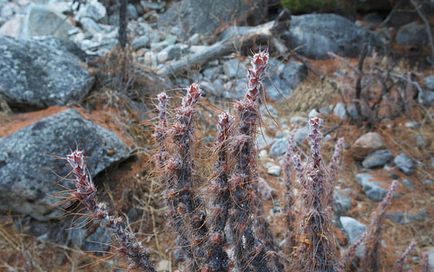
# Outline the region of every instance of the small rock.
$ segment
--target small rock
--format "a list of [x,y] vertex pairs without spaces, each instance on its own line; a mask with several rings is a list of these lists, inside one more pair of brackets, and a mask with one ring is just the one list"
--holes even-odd
[[102,29],[93,19],[86,17],[82,18],[81,18],[80,22],[82,26],[83,30],[84,30],[87,32],[92,34],[93,36],[104,31]]
[[397,167],[404,173],[407,175],[410,175],[414,173],[416,169],[416,165],[414,161],[410,157],[403,153],[402,153],[395,157],[394,162]]
[[265,148],[270,145],[273,145],[275,141],[275,139],[274,138],[269,136],[265,133],[262,133],[258,135],[256,143],[257,145],[258,150],[261,150]]
[[360,117],[356,106],[355,103],[350,103],[347,107],[348,114],[350,115],[352,119],[356,120],[360,119],[358,118]]
[[406,122],[405,123],[405,127],[412,129],[415,129],[420,127],[420,124],[418,122],[414,121],[408,121]]
[[387,190],[383,188],[384,184],[383,185],[381,181],[376,181],[374,177],[371,175],[367,173],[360,173],[356,175],[356,179],[357,183],[361,185],[364,192],[369,199],[379,202],[380,201],[384,198],[387,193]]
[[429,107],[434,105],[434,91],[426,90],[419,90],[418,95],[418,103],[419,103],[425,106]]
[[426,89],[430,91],[434,91],[434,75],[430,75],[432,76],[427,76],[424,80],[425,85]]
[[337,215],[342,215],[349,211],[351,209],[352,205],[352,199],[349,195],[349,190],[343,190],[339,188],[336,187],[333,192],[333,208]]
[[330,106],[325,106],[320,108],[319,111],[320,113],[324,115],[328,115],[332,113],[334,108],[334,106],[332,105],[328,105]]
[[151,49],[155,52],[159,52],[165,48],[166,48],[171,45],[173,45],[175,44],[177,39],[176,36],[172,35],[167,35],[165,39],[163,41],[159,42],[152,42],[150,45]]
[[352,147],[353,155],[354,158],[360,160],[364,159],[368,154],[374,151],[381,149],[385,147],[385,144],[383,139],[381,135],[375,132],[369,132],[359,137],[354,143]]
[[406,188],[410,189],[414,189],[414,185],[412,181],[408,179],[403,179],[402,182]]
[[[353,218],[344,216],[340,216],[340,222],[344,230],[348,237],[350,244],[353,244],[358,241],[363,234],[367,231],[367,229],[366,225],[360,222]],[[363,243],[357,248],[356,252],[356,256],[360,258],[363,257],[364,253],[364,245]]]
[[98,21],[105,17],[107,12],[106,13],[106,9],[103,4],[100,3],[96,0],[89,0],[91,1],[86,1],[85,4],[81,5],[79,10],[76,15],[76,19],[80,22],[80,18],[88,17],[96,21]]
[[236,59],[231,59],[223,63],[223,70],[225,74],[226,75],[230,78],[242,78],[246,76],[247,70],[246,65],[240,61],[241,60],[234,58]]
[[345,104],[339,102],[335,107],[333,111],[334,115],[341,119],[342,120],[346,120],[348,118],[346,110]]
[[428,251],[428,260],[430,269],[434,271],[434,247],[431,247]]
[[264,149],[260,151],[258,155],[259,159],[263,160],[268,158],[268,154],[267,150]]
[[423,179],[423,183],[424,185],[428,185],[429,186],[434,184],[434,181],[429,179],[425,179],[424,181]]
[[144,10],[155,10],[159,11],[165,8],[166,2],[149,2],[149,0],[141,0],[140,3],[140,4]]
[[426,141],[424,136],[420,134],[417,134],[415,138],[416,143],[417,147],[421,148],[425,148],[427,145],[427,141]]
[[268,183],[265,179],[261,178],[259,178],[258,183],[258,190],[264,200],[269,200],[273,197],[275,196],[275,191]]
[[284,155],[286,152],[288,147],[288,143],[287,139],[277,139],[271,147],[270,152],[270,156],[273,157],[278,157]]
[[102,254],[110,249],[111,241],[111,239],[109,231],[106,227],[100,226],[95,230],[95,232],[88,236],[85,241],[83,246],[82,247],[83,250],[93,252],[98,255],[102,255]]
[[201,37],[199,33],[197,33],[193,34],[188,40],[188,43],[191,45],[199,45],[201,41]]
[[160,272],[169,272],[171,269],[171,265],[170,261],[166,260],[160,260],[157,265],[156,268],[157,271]]
[[368,155],[362,162],[362,166],[369,169],[381,167],[388,163],[392,161],[393,157],[392,153],[388,150],[377,150]]
[[382,23],[384,19],[382,16],[377,13],[373,12],[374,13],[369,13],[364,16],[363,19],[368,25],[368,28],[372,29],[373,28],[374,28]]
[[267,166],[267,173],[273,176],[280,176],[281,172],[281,167],[277,165],[271,163],[267,163],[266,168]]
[[428,216],[427,209],[423,209],[417,213],[413,214],[410,213],[397,211],[398,212],[390,212],[386,214],[386,217],[392,221],[399,224],[406,224],[416,222],[422,222],[426,220]]
[[290,123],[294,125],[305,125],[307,123],[308,119],[304,117],[300,116],[294,116],[290,118]]
[[219,66],[215,66],[207,68],[202,71],[202,73],[206,79],[213,81],[214,80],[222,73],[222,66],[218,65]]
[[130,4],[127,5],[127,10],[128,18],[131,19],[136,19],[139,15],[137,10],[135,6],[136,5]]
[[293,132],[294,138],[295,143],[300,144],[302,144],[305,140],[309,134],[310,133],[310,129],[307,127],[301,127],[303,128],[296,129],[294,133]]
[[310,119],[316,117],[317,117],[321,114],[315,109],[313,109],[309,112],[308,116]]
[[149,47],[150,44],[150,40],[148,35],[143,35],[145,36],[136,37],[132,42],[132,46],[134,50],[137,50],[142,48]]

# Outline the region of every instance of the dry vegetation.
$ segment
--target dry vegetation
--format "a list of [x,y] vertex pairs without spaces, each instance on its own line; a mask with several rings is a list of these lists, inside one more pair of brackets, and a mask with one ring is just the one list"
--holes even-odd
[[[158,85],[151,96],[147,90],[152,83],[140,81],[133,68],[114,82],[103,82],[86,103],[87,109],[79,109],[89,119],[112,130],[134,149],[136,156],[118,167],[100,176],[95,181],[99,198],[107,202],[111,212],[127,219],[126,225],[150,251],[150,260],[158,269],[167,267],[171,272],[184,264],[189,272],[211,262],[205,257],[211,252],[224,255],[220,249],[228,241],[220,240],[224,230],[216,227],[215,218],[221,215],[211,208],[219,203],[209,185],[218,177],[222,170],[216,171],[215,161],[222,159],[210,138],[218,137],[217,115],[229,107],[226,102],[216,107],[205,98],[197,105],[194,132],[191,136],[191,155],[194,168],[192,174],[194,193],[211,204],[196,203],[187,214],[206,211],[215,219],[206,222],[208,227],[221,236],[208,236],[208,232],[197,232],[196,225],[203,226],[198,222],[185,226],[188,216],[184,218],[174,215],[180,212],[178,207],[171,207],[165,182],[164,170],[152,154],[165,153],[153,139],[154,125],[158,123],[156,108],[158,101],[153,94],[160,89],[168,89],[163,85]],[[15,215],[4,216],[0,228],[0,270],[14,271],[108,271],[127,268],[129,264],[122,256],[123,250],[114,243],[110,252],[101,255],[45,241],[40,241],[17,230],[13,219]],[[244,248],[239,243],[243,234],[236,231],[241,226],[253,226],[255,222],[232,221],[235,241],[235,263],[228,262],[226,266],[251,267],[256,271],[282,271],[279,265],[286,265],[288,271],[301,271],[306,268],[289,268],[308,260],[313,261],[312,256],[301,259],[301,253],[308,253],[312,248],[313,239],[330,241],[329,249],[336,249],[333,239],[343,248],[347,245],[345,235],[333,225],[327,226],[325,237],[306,238],[305,225],[300,225],[300,217],[295,225],[289,225],[288,213],[279,213],[270,218],[268,231],[274,236],[275,241],[268,245],[260,235],[256,236],[263,248],[254,247]],[[426,221],[400,225],[386,219],[381,221],[383,243],[381,253],[377,255],[375,246],[370,247],[373,257],[381,257],[380,265],[383,270],[374,269],[375,263],[365,271],[386,271],[396,266],[395,262],[413,239],[418,246],[408,256],[419,256],[424,249],[433,245],[433,228],[430,221],[433,217],[433,192],[421,184],[424,179],[434,179],[432,168],[422,166],[414,177],[415,189],[411,191],[401,186],[398,190],[401,195],[390,207],[391,211],[397,210],[411,212],[426,208],[428,216]],[[420,162],[428,162],[434,147],[432,142],[427,143],[428,148],[414,148],[415,133],[423,135],[425,139],[433,139],[432,109],[423,108],[417,104],[409,104],[404,115],[381,122],[363,122],[341,121],[331,115],[324,121],[325,133],[335,139],[344,137],[349,145],[368,128],[377,130],[386,140],[387,148],[392,151],[404,151]],[[341,58],[327,61],[309,61],[309,67],[314,71],[304,83],[300,85],[289,100],[268,104],[278,110],[279,118],[276,125],[290,124],[289,119],[296,114],[349,98],[339,93],[343,89],[336,86],[336,81],[351,89],[352,83],[331,76],[336,69],[346,65],[354,72],[349,63],[357,65],[360,60],[349,60],[344,65]],[[339,171],[339,178],[333,181],[336,185],[353,189],[353,207],[347,214],[369,225],[371,213],[376,209],[377,204],[368,200],[354,180],[357,169],[351,156],[351,148],[343,151],[342,166]],[[248,202],[254,206],[250,211],[263,225],[268,214],[254,213],[255,209],[268,211],[278,202],[282,208],[288,201],[286,191],[287,186],[281,178],[266,176],[268,183],[276,190],[272,200],[256,204],[251,198]],[[0,136],[6,136],[24,126],[61,109],[53,107],[43,111],[1,117]],[[189,230],[187,240],[201,241],[191,249],[204,251],[193,254],[182,265],[173,259],[173,252],[180,251],[175,242],[176,224]],[[135,90],[145,106],[141,110],[149,119],[140,118],[125,92],[118,92],[119,86]],[[167,92],[171,98],[167,111],[167,120],[177,120],[176,107],[183,92],[179,89],[171,89]],[[351,256],[352,252],[330,255],[328,251],[320,259],[332,258],[332,268],[316,268],[317,262],[313,262],[310,271],[333,271],[346,261],[340,262],[340,256]],[[276,252],[280,246],[272,243],[290,238],[287,230],[294,230],[297,236],[286,241],[295,243],[285,249],[285,254]],[[333,145],[327,142],[323,148],[322,154],[326,159],[332,156]],[[254,175],[267,176],[259,160],[255,164]],[[422,258],[412,262],[413,271],[424,271]],[[420,125],[417,131],[407,128],[404,124],[410,120],[416,120]],[[109,56],[104,66],[113,72],[118,67]],[[85,213],[84,209],[78,208],[69,213],[67,217],[78,217]],[[174,154],[183,150],[174,151],[183,143],[176,142],[165,147]],[[261,121],[259,125],[259,131],[274,131]],[[210,249],[207,239],[216,239],[215,248]],[[238,119],[230,130],[237,130],[242,121]],[[73,228],[95,226],[90,221],[85,226],[73,224]],[[241,208],[234,221],[245,217]],[[243,198],[235,201],[234,205],[247,202]],[[367,58],[366,63],[375,63],[375,59]],[[329,207],[329,200],[324,200],[323,206]],[[132,210],[136,211],[134,216],[126,216]],[[258,252],[242,252],[247,249],[258,250]],[[310,200],[303,204],[296,204],[304,206],[315,200]],[[257,158],[253,149],[249,155]],[[261,265],[266,265],[268,270],[261,270]],[[256,194],[254,186],[249,194]],[[319,234],[312,229],[311,234]],[[257,254],[264,254],[259,259]],[[396,171],[398,177],[403,175]],[[303,180],[303,174],[298,177]]]

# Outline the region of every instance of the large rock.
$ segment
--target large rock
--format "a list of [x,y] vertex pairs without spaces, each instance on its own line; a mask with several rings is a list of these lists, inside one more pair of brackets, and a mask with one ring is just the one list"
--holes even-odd
[[0,93],[11,106],[17,108],[29,107],[32,108],[43,108],[52,105],[64,105],[70,102],[77,102],[84,98],[93,85],[94,79],[83,65],[77,54],[81,51],[76,48],[74,52],[73,46],[65,42],[61,42],[54,39],[35,39],[24,41],[6,37],[0,37],[0,86]]
[[397,44],[401,45],[414,46],[422,46],[428,44],[428,37],[425,26],[416,22],[412,22],[401,27],[398,31],[396,36],[396,40]]
[[[275,101],[288,98],[292,94],[294,89],[307,77],[307,68],[303,63],[292,60],[288,63],[284,63],[274,58],[270,58],[268,73],[270,76],[265,78],[264,81],[265,92],[268,99]],[[241,61],[237,59],[231,59],[223,63],[223,74],[232,80],[224,84],[223,93],[218,93],[216,88],[212,93],[220,97],[234,99],[238,99],[243,97],[246,91],[246,81],[247,67],[249,64],[245,61]]]
[[279,61],[275,59],[271,58],[269,63],[269,67],[268,72],[270,76],[264,79],[264,85],[266,89],[267,97],[275,101],[286,98],[292,94],[294,89],[307,77],[308,71],[306,66],[302,63],[298,61],[292,60],[286,64]]
[[291,48],[298,48],[298,52],[308,57],[319,59],[329,58],[328,51],[343,56],[354,57],[359,55],[364,45],[368,44],[380,50],[383,46],[380,39],[372,33],[361,27],[357,26],[349,20],[341,16],[333,14],[305,14],[307,15],[292,16],[291,19],[290,29],[282,34],[282,37]]
[[385,148],[385,144],[383,139],[381,135],[375,132],[370,132],[365,134],[364,134],[357,139],[352,146],[352,154],[354,158],[360,160],[364,159],[367,155],[374,151]]
[[60,38],[67,39],[68,37],[68,31],[74,28],[74,27],[64,15],[60,13],[55,10],[50,8],[45,5],[31,5],[28,9],[27,13],[25,17],[22,32],[22,37],[26,38],[46,36],[52,36]]
[[0,28],[0,35],[5,36],[15,37],[19,37],[23,31],[24,22],[25,20],[25,16],[20,14],[19,14],[6,21]]
[[94,176],[113,164],[129,156],[129,148],[111,132],[85,119],[75,110],[67,110],[61,113],[48,117],[20,130],[9,136],[0,139],[0,200],[0,210],[17,212],[29,215],[40,220],[45,220],[63,215],[62,209],[55,209],[55,203],[61,203],[59,191],[71,185],[69,181],[61,178],[67,176],[70,170],[65,161],[58,157],[66,155],[75,148],[85,149],[90,175]]
[[188,39],[191,35],[197,33],[205,35],[210,35],[223,27],[231,25],[235,22],[242,22],[248,19],[253,19],[255,25],[265,18],[267,7],[267,0],[252,0],[248,1],[242,0],[184,0],[179,3],[173,4],[166,13],[159,17],[159,26],[178,25],[182,28],[181,34],[184,39]]

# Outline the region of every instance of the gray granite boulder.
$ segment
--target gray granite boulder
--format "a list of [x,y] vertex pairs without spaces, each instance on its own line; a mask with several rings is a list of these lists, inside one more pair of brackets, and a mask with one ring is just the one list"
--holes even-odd
[[374,34],[363,28],[356,25],[352,22],[344,17],[334,14],[305,14],[307,15],[292,16],[291,21],[290,28],[282,34],[282,37],[290,48],[298,48],[297,52],[308,57],[319,59],[324,59],[329,57],[327,52],[331,52],[342,56],[355,57],[359,55],[365,43],[380,50],[383,46],[381,40]]
[[398,31],[396,36],[396,40],[397,44],[401,45],[414,46],[422,46],[428,44],[428,37],[425,26],[422,24],[416,22],[412,22],[401,27]]
[[0,86],[0,93],[12,108],[23,108],[27,109],[38,108],[43,108],[52,105],[64,105],[71,102],[78,102],[89,92],[94,82],[94,77],[89,74],[77,53],[79,49],[73,50],[71,45],[65,42],[56,41],[55,39],[44,39],[18,40],[7,37],[0,37]]
[[186,40],[192,35],[196,33],[204,35],[210,35],[222,27],[233,25],[234,22],[243,22],[250,18],[253,20],[254,24],[258,24],[264,19],[266,14],[268,1],[264,0],[252,0],[248,1],[242,0],[183,0],[178,3],[174,3],[163,15],[159,17],[158,25],[161,27],[179,25],[182,30],[179,34]]
[[298,61],[292,60],[287,63],[283,63],[275,59],[270,58],[269,64],[269,68],[267,72],[270,76],[265,77],[264,81],[264,85],[266,89],[266,93],[268,98],[275,101],[289,97],[293,92],[293,91],[300,83],[306,79],[308,72],[307,66]]
[[85,119],[75,110],[67,110],[53,116],[47,117],[8,136],[0,139],[0,200],[0,210],[6,212],[11,211],[29,215],[39,220],[45,220],[58,217],[63,214],[61,209],[56,208],[57,203],[61,202],[59,191],[71,186],[71,182],[60,177],[66,177],[70,170],[66,163],[59,157],[66,156],[72,149],[79,148],[85,150],[89,171],[92,176],[96,175],[117,162],[129,157],[129,148],[113,133]]
[[25,38],[38,37],[49,36],[56,37],[64,39],[68,39],[68,32],[74,28],[74,27],[70,22],[67,17],[60,13],[54,9],[50,8],[45,5],[32,5],[28,7],[27,12],[25,16],[21,35]]

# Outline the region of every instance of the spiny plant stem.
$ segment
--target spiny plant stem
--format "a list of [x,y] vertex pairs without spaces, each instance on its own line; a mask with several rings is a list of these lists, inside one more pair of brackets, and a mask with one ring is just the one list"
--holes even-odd
[[212,192],[215,194],[212,201],[210,221],[210,232],[208,244],[208,252],[207,271],[214,272],[224,272],[229,271],[230,261],[224,247],[226,243],[225,228],[227,222],[229,210],[231,207],[230,194],[228,184],[228,179],[230,172],[228,161],[228,140],[232,123],[232,118],[226,113],[219,114],[217,142],[218,158],[215,167],[216,178],[212,182]]
[[233,147],[232,155],[236,160],[233,174],[230,179],[230,185],[233,202],[230,214],[229,225],[234,241],[234,255],[236,266],[239,271],[269,271],[264,264],[257,260],[265,260],[265,253],[264,246],[259,244],[253,233],[252,226],[253,218],[251,217],[255,214],[254,199],[256,194],[254,173],[254,169],[256,157],[255,143],[256,129],[257,121],[259,117],[257,99],[262,89],[262,77],[267,65],[269,58],[268,52],[263,51],[254,55],[251,62],[251,67],[248,68],[248,90],[243,100],[236,103],[235,107],[239,117],[239,129],[233,139]]
[[294,267],[298,271],[310,271],[333,272],[337,270],[336,251],[336,242],[332,230],[331,217],[330,210],[327,206],[330,202],[332,190],[328,187],[333,185],[329,175],[330,171],[324,164],[321,157],[321,141],[322,137],[319,129],[321,120],[315,117],[309,120],[310,128],[310,132],[309,136],[310,144],[310,156],[304,167],[301,164],[299,155],[292,155],[293,161],[292,162],[297,173],[297,177],[301,186],[301,199],[303,203],[303,209],[299,215],[300,229],[299,227],[298,239],[302,241],[301,245],[298,247]]
[[381,237],[382,225],[387,206],[390,206],[394,193],[398,187],[398,183],[395,179],[391,185],[386,195],[382,201],[381,201],[376,210],[372,215],[370,225],[369,224],[366,240],[366,250],[364,259],[362,265],[363,271],[374,272],[379,271],[380,267],[380,259]]
[[403,272],[404,270],[404,264],[407,257],[416,247],[416,243],[413,239],[405,250],[396,261],[395,264],[395,271],[398,272]]
[[178,233],[178,241],[184,252],[187,256],[187,267],[188,271],[197,271],[205,262],[205,253],[204,246],[208,231],[205,223],[206,215],[203,206],[202,200],[194,194],[192,176],[193,162],[192,149],[194,131],[193,126],[193,116],[195,112],[194,108],[198,100],[201,95],[201,91],[198,85],[194,83],[187,88],[187,92],[185,96],[182,100],[182,105],[177,111],[174,124],[171,130],[172,137],[176,149],[168,165],[168,169],[171,174],[171,178],[169,181],[169,190],[167,196],[171,214],[172,224]]
[[351,271],[351,264],[356,254],[357,249],[364,241],[366,237],[366,232],[364,232],[357,241],[354,242],[345,252],[342,256],[340,261],[339,268],[338,272],[347,272]]
[[97,203],[96,198],[96,189],[88,172],[83,151],[76,150],[67,156],[67,160],[72,168],[72,172],[75,178],[74,183],[76,191],[72,193],[73,197],[78,200],[92,213],[93,217],[105,223],[111,231],[121,246],[121,251],[128,257],[131,262],[131,266],[146,272],[154,272],[155,270],[152,264],[149,260],[149,252],[137,239],[134,234],[128,230],[120,217],[116,217],[109,215],[107,208],[105,203]]

